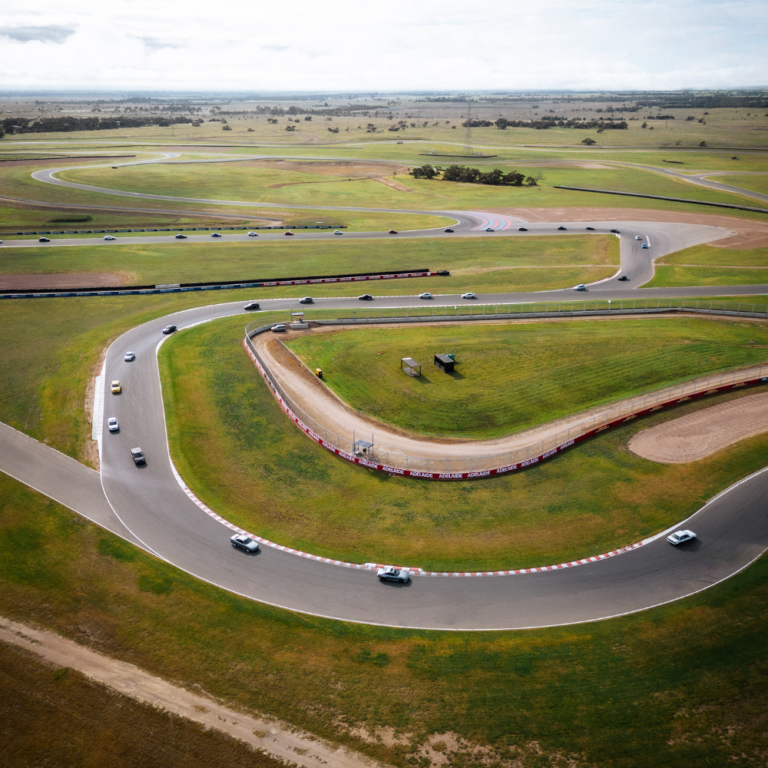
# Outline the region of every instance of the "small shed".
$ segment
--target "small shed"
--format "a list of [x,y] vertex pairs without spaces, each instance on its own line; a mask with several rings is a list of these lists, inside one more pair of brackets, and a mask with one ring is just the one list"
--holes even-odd
[[454,372],[455,361],[452,356],[444,354],[434,354],[434,365],[438,367],[445,372]]
[[421,376],[421,363],[410,357],[405,357],[401,359],[401,369],[405,371],[409,375],[415,377]]

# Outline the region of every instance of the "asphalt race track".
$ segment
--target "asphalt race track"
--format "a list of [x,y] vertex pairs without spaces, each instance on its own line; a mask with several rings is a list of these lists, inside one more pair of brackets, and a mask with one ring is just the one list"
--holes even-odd
[[[229,543],[230,529],[200,509],[181,488],[169,457],[157,357],[163,326],[170,323],[186,327],[243,312],[243,301],[185,310],[131,329],[111,344],[105,360],[104,380],[120,379],[124,391],[119,395],[105,394],[100,474],[6,426],[0,424],[0,468],[8,474],[197,577],[225,589],[262,602],[313,615],[388,626],[454,630],[515,629],[586,622],[634,612],[691,595],[729,577],[750,564],[768,548],[768,469],[753,475],[719,495],[683,524],[695,530],[699,538],[676,548],[667,543],[663,534],[621,554],[581,565],[503,576],[415,575],[407,585],[380,584],[372,571],[296,555],[267,545],[254,557],[234,550]],[[592,285],[586,295],[567,290],[478,296],[482,303],[504,303],[641,298],[633,291],[653,276],[652,257],[731,235],[729,231],[712,227],[635,222],[586,222],[580,226],[568,225],[568,232],[584,231],[584,226],[621,230],[621,272],[631,278],[627,284],[612,279]],[[643,299],[767,293],[768,285],[643,290]],[[462,232],[477,234],[485,214],[455,214]],[[530,233],[518,233],[508,220],[502,230],[487,235],[553,233],[553,224],[526,225]],[[424,306],[416,297],[380,297],[374,306]],[[319,309],[360,306],[355,298],[317,299]],[[258,293],[263,310],[286,309],[297,299],[265,299]],[[129,449],[140,445],[148,459],[146,467],[135,467]],[[456,305],[460,297],[437,295],[433,306]],[[118,417],[121,432],[110,434],[105,424],[109,415]],[[409,236],[450,236],[434,229]],[[136,352],[136,360],[129,363],[122,359],[128,349]],[[641,249],[636,234],[652,245],[650,250]],[[130,238],[130,242],[157,242],[157,238]],[[382,236],[379,232],[355,236]]]

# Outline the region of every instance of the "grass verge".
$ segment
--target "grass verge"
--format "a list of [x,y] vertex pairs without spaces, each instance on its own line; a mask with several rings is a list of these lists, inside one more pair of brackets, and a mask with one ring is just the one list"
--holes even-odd
[[[766,748],[768,671],[765,661],[765,634],[768,615],[768,561],[764,558],[730,580],[690,598],[637,615],[593,624],[536,631],[493,633],[427,633],[351,625],[284,612],[219,591],[143,553],[7,477],[0,474],[0,612],[15,619],[34,622],[186,686],[199,687],[235,706],[271,713],[323,737],[337,740],[402,768],[440,765],[515,764],[523,768],[570,764],[578,767],[653,768],[664,765],[762,765]],[[105,736],[93,734],[89,713],[102,702],[78,695],[82,684],[73,674],[52,684],[69,705],[51,724],[67,726],[68,753],[101,766],[100,753],[122,766],[139,764],[123,752],[118,763],[94,749]],[[51,680],[34,689],[35,676],[12,663],[15,690],[21,688],[25,709],[11,707],[14,718],[3,725],[28,724],[35,712],[48,716],[49,709],[34,696],[47,697]],[[127,726],[146,724],[123,706],[119,715],[106,701],[98,719],[114,723],[109,732],[120,745]],[[172,759],[169,748],[176,743],[167,723],[147,733],[146,754],[149,761],[156,738],[157,754]],[[142,582],[168,584],[162,593],[141,590]],[[132,740],[131,753],[145,749]],[[59,732],[54,743],[66,746]]]
[[635,432],[732,396],[687,405],[614,430],[542,464],[513,475],[458,483],[444,483],[398,478],[351,465],[312,443],[286,418],[241,346],[241,321],[237,318],[208,323],[181,333],[161,349],[160,362],[169,438],[175,465],[194,492],[221,515],[246,528],[279,543],[327,557],[357,562],[401,562],[433,570],[461,571],[529,567],[582,558],[622,546],[659,531],[692,513],[706,500],[731,483],[768,463],[768,435],[752,438],[694,464],[664,466],[632,455],[625,446]]

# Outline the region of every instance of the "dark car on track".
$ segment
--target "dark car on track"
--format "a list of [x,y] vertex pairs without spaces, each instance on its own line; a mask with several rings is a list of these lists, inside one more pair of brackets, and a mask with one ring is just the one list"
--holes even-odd
[[211,232],[211,237],[214,238],[221,238],[222,236],[220,233],[216,232],[212,233]]
[[620,234],[620,230],[616,229],[610,229],[610,233],[616,234]]
[[259,310],[261,305],[257,302],[250,302],[244,306],[244,310],[248,311],[252,311]]
[[523,232],[527,232],[528,230],[528,229],[524,227],[521,227],[517,230]]
[[50,239],[46,237],[40,237],[38,241],[41,243],[45,243],[50,242]]
[[588,231],[595,231],[595,228],[590,226],[587,226],[586,229]]
[[371,301],[373,300],[373,296],[369,294],[365,294],[358,296],[358,300],[365,301]]
[[566,231],[566,227],[562,226],[557,227],[558,231]]
[[301,304],[310,304],[314,303],[312,297],[307,296],[299,300],[300,305]]
[[244,534],[235,534],[230,539],[231,543],[234,548],[239,549],[249,554],[259,552],[259,543],[250,537]]
[[285,231],[284,234],[284,236],[294,236],[294,233],[291,231]]
[[179,233],[174,236],[176,240],[177,239],[187,239],[187,236],[183,234]]
[[625,275],[623,275],[618,278],[619,281],[627,281],[630,279]]
[[387,232],[390,234],[398,234],[397,230],[391,229]]
[[137,447],[130,450],[134,462],[136,466],[146,465],[145,457],[140,447]]
[[452,233],[455,231],[451,228],[447,228],[443,231],[446,233]]
[[162,331],[162,333],[166,335],[174,333],[177,329],[177,325],[169,325],[165,327],[164,327]]

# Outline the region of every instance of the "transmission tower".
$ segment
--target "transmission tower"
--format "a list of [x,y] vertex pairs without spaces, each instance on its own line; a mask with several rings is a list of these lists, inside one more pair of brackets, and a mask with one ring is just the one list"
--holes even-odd
[[470,156],[473,154],[472,139],[472,132],[471,123],[472,119],[471,110],[471,103],[468,99],[467,104],[467,114],[465,138],[465,144],[464,151],[465,155]]

